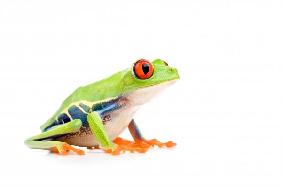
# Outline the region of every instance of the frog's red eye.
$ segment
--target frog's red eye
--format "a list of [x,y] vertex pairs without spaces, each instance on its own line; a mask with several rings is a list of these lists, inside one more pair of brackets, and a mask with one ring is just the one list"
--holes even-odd
[[136,77],[140,79],[146,79],[150,78],[153,74],[154,70],[153,65],[148,61],[144,59],[141,59],[139,60],[134,64],[133,71]]

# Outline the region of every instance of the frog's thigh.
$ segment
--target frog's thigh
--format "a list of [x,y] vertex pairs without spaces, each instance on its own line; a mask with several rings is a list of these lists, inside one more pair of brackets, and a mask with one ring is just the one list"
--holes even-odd
[[31,148],[36,149],[50,149],[55,147],[58,149],[59,153],[60,151],[66,143],[58,141],[50,141],[44,140],[56,135],[72,133],[79,131],[79,130],[82,125],[82,124],[81,120],[77,119],[72,121],[56,127],[52,129],[42,133],[29,138],[25,142],[25,144]]

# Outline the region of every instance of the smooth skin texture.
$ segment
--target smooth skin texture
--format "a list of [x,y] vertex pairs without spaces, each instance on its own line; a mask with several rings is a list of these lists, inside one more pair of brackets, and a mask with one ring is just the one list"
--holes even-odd
[[[180,78],[176,69],[171,67],[165,62],[159,59],[152,62],[142,59],[134,63],[130,68],[120,71],[105,79],[79,88],[72,93],[62,104],[58,111],[40,127],[42,132],[41,134],[28,138],[24,143],[32,149],[47,149],[53,152],[65,155],[72,151],[80,155],[84,154],[83,150],[77,149],[70,145],[85,146],[88,148],[101,148],[106,152],[115,155],[125,151],[145,153],[151,146],[168,147],[172,147],[176,144],[170,141],[164,143],[155,139],[147,140],[143,137],[133,118],[134,115],[138,108],[152,98],[164,88]],[[134,142],[117,137],[126,128],[128,128],[134,140]],[[87,132],[82,135],[83,131]]]

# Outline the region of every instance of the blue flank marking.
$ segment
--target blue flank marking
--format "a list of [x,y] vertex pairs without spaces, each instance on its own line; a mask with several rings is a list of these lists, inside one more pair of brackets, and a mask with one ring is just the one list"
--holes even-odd
[[82,103],[79,104],[79,105],[84,111],[89,113],[90,111],[90,107]]
[[[113,99],[113,100],[101,103],[95,104],[92,107],[92,111],[96,111],[101,117],[102,118],[112,112],[122,107],[122,105],[117,101],[121,98],[116,98],[118,99]],[[87,113],[84,112],[80,110],[77,106],[73,105],[68,109],[68,111],[72,119],[79,119],[82,121],[82,125],[84,126],[88,126],[89,125],[87,119]],[[58,120],[56,120],[51,124],[44,129],[43,132],[47,131],[58,126],[68,122],[69,122],[71,118],[64,113],[60,115],[59,114]],[[85,105],[81,103],[80,102],[79,106],[88,112],[90,112],[90,107],[88,111],[87,107],[89,107]]]
[[58,120],[58,124],[62,124],[70,122],[70,118],[67,114],[63,113],[64,114],[59,115]]
[[52,128],[54,128],[59,125],[57,120],[55,120],[55,121],[44,129],[43,132],[45,132],[51,129]]
[[79,119],[83,122],[82,123],[83,126],[88,125],[87,116],[87,114],[80,110],[77,106],[74,105],[72,106],[68,109],[69,114],[71,115],[72,119]]
[[117,103],[114,103],[110,104],[106,106],[102,109],[101,110],[97,110],[97,111],[100,115],[101,116],[103,117],[104,116],[107,114],[112,112],[120,108],[120,107]]
[[116,98],[118,99],[113,99],[113,100],[102,103],[96,104],[95,103],[92,107],[92,111],[95,111],[99,113],[101,117],[105,116],[105,115],[110,113],[120,108],[121,108],[121,106],[118,102],[118,100],[121,98]]

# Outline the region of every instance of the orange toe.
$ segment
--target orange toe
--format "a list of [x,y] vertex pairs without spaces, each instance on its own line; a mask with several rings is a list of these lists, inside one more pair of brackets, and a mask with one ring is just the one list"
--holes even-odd
[[51,149],[50,147],[50,152],[53,153],[59,154],[59,152],[57,148],[56,147],[52,147]]
[[84,151],[76,148],[66,143],[63,143],[61,150],[60,152],[56,147],[50,148],[50,152],[52,153],[56,153],[62,155],[68,155],[69,151],[73,151],[75,153],[79,155],[84,155],[85,153]]
[[76,148],[66,143],[64,143],[62,147],[63,147],[63,151],[62,154],[65,155],[63,154],[68,154],[69,151],[72,151],[79,155],[83,155],[86,153],[84,151]]
[[165,143],[165,146],[169,148],[171,147],[175,147],[176,145],[177,144],[172,141],[169,141]]
[[110,154],[113,155],[119,155],[121,151],[120,147],[118,146],[114,149],[110,149],[104,150],[105,152]]
[[161,142],[156,139],[151,139],[153,140],[148,140],[145,142],[151,145],[151,146],[166,147],[172,147],[176,146],[176,143],[175,143],[171,141],[165,142]]

